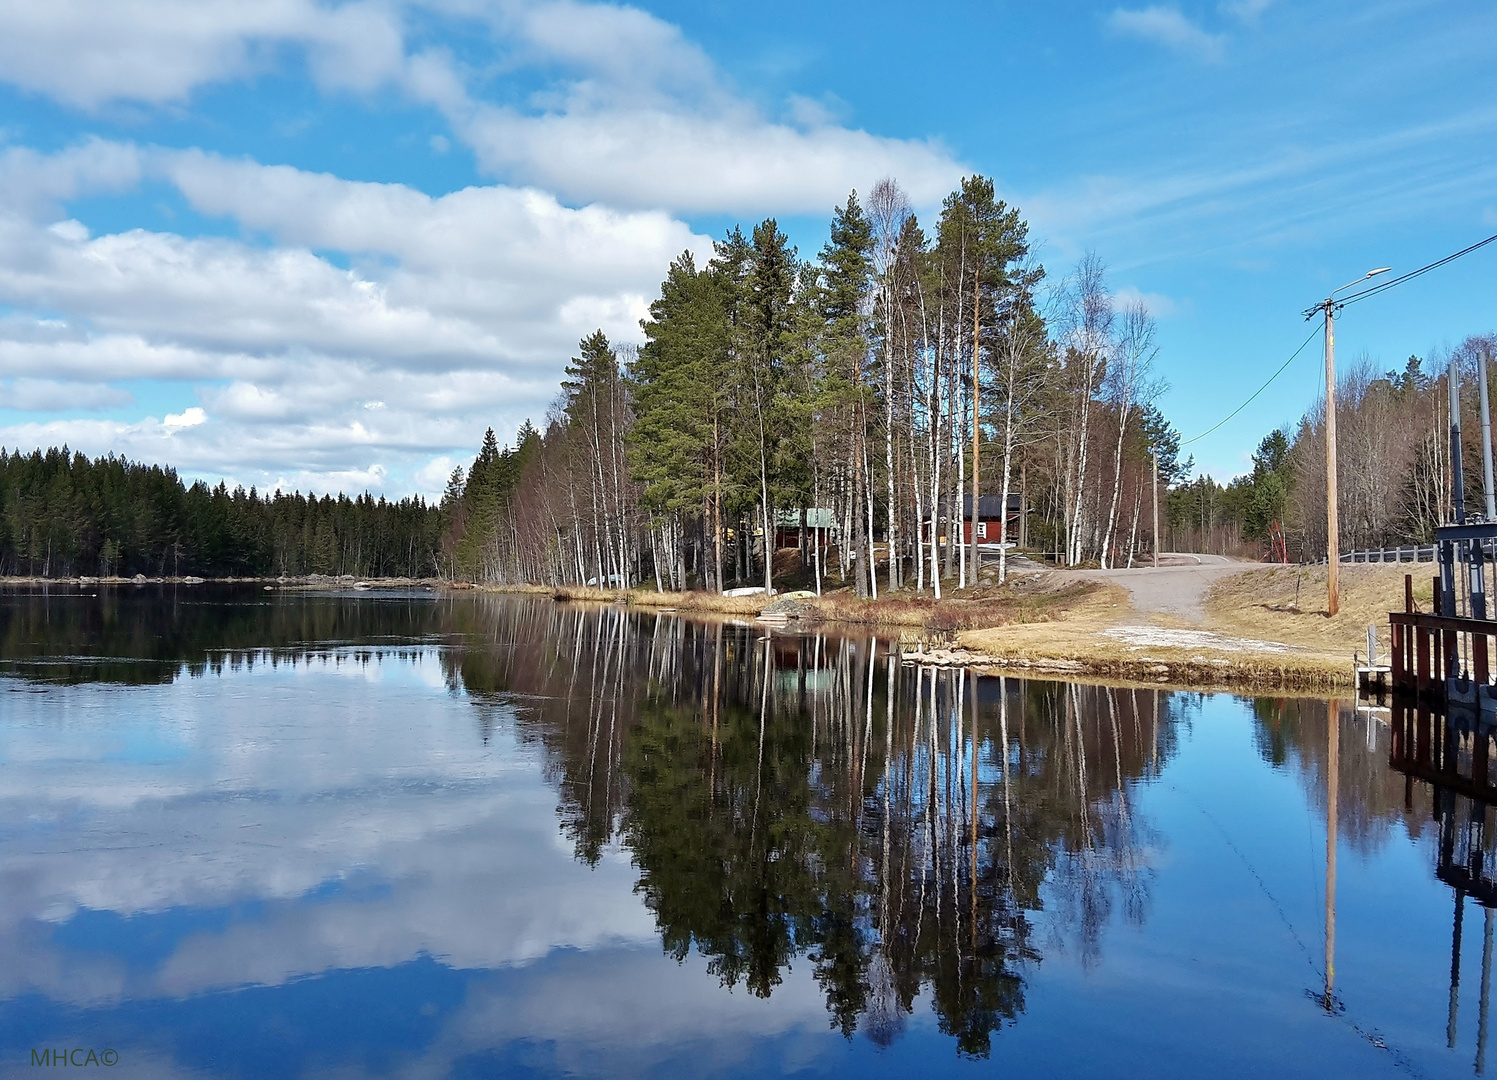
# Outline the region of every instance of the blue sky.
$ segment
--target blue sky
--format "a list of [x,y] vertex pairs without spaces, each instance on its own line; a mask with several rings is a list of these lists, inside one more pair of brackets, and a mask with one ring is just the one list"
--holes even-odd
[[[1497,8],[1472,0],[1346,4],[1252,0],[1171,5],[998,2],[942,5],[677,2],[631,7],[560,0],[259,0],[56,0],[0,8],[0,445],[69,445],[178,464],[187,474],[284,487],[433,493],[491,423],[504,439],[525,417],[542,417],[577,338],[597,326],[628,342],[672,254],[706,246],[728,223],[777,215],[806,255],[820,248],[832,205],[893,175],[925,218],[964,173],[984,172],[1023,213],[1054,280],[1095,249],[1121,297],[1143,297],[1158,318],[1164,411],[1189,439],[1243,401],[1310,333],[1300,311],[1374,265],[1410,270],[1497,231]],[[1388,368],[1496,328],[1497,245],[1347,311],[1338,326],[1338,358]],[[1319,349],[1314,344],[1240,417],[1190,447],[1203,469],[1223,478],[1242,470],[1264,432],[1297,419],[1319,393]]]

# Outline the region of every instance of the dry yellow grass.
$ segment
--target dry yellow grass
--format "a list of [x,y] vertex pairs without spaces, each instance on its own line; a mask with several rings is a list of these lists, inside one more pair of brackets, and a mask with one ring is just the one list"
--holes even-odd
[[[1414,568],[1376,565],[1342,567],[1342,610],[1335,619],[1325,616],[1325,568],[1249,568],[1212,586],[1205,599],[1206,621],[1197,627],[1167,616],[1145,616],[1134,610],[1125,587],[1100,581],[1081,583],[1034,574],[1001,588],[987,588],[939,601],[907,597],[861,600],[841,591],[810,601],[814,619],[827,623],[861,625],[896,633],[927,650],[933,662],[1007,668],[1039,674],[1118,679],[1168,685],[1310,691],[1343,689],[1352,679],[1351,651],[1365,647],[1365,627],[1376,624],[1385,643],[1388,612],[1403,607],[1403,574]],[[694,613],[754,616],[770,602],[765,597],[725,597],[712,593],[529,587],[512,590],[543,593],[562,600],[622,603]],[[1415,599],[1427,607],[1431,591],[1427,565],[1415,572]]]
[[734,615],[756,615],[771,601],[762,596],[730,597],[703,591],[668,592],[642,589],[624,590],[607,590],[588,587],[564,586],[539,590],[561,601],[621,603],[635,606],[691,612],[704,612]]
[[1096,596],[1112,588],[1095,583],[1061,582],[1038,586],[1017,583],[1011,586],[970,589],[939,600],[905,593],[874,600],[860,599],[845,589],[808,602],[820,621],[905,629],[919,629],[935,639],[970,629],[1020,623],[1033,623],[1072,618],[1074,613],[1090,609]]
[[1209,628],[1228,633],[1296,645],[1344,657],[1349,664],[1353,650],[1365,651],[1366,628],[1375,625],[1383,648],[1388,646],[1388,612],[1404,610],[1404,574],[1412,574],[1416,604],[1429,611],[1432,594],[1433,567],[1428,563],[1415,565],[1344,565],[1340,572],[1340,610],[1336,617],[1326,617],[1326,567],[1279,567],[1255,570],[1220,581],[1207,594],[1205,604]]
[[[857,599],[848,589],[805,600],[812,621],[915,630],[935,641],[967,628],[1071,618],[1074,611],[1091,609],[1096,595],[1111,596],[1114,607],[1126,594],[1112,586],[1071,582],[1050,585],[985,588],[942,600],[904,595],[873,600]],[[614,603],[685,612],[756,616],[774,599],[762,596],[730,597],[704,591],[609,590],[577,586],[494,585],[476,587],[482,591],[546,595],[560,601]]]
[[[1352,681],[1352,650],[1365,650],[1366,626],[1375,625],[1386,648],[1388,611],[1403,609],[1404,575],[1415,567],[1360,565],[1341,568],[1341,610],[1334,619],[1326,616],[1324,567],[1251,568],[1215,584],[1205,598],[1206,620],[1196,627],[1166,616],[1142,616],[1131,608],[1125,593],[1120,601],[1101,596],[1057,622],[976,630],[958,635],[958,643],[972,654],[966,661],[980,664],[983,656],[1000,666],[1200,686],[1228,685],[1309,691],[1345,687]],[[1415,600],[1427,608],[1432,593],[1427,565],[1414,572]],[[1162,628],[1159,634],[1149,635],[1149,624]]]

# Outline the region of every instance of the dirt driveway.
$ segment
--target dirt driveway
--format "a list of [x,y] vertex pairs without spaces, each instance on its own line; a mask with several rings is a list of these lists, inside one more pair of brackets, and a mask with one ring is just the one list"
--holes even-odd
[[1162,553],[1160,567],[1146,566],[1129,569],[1056,571],[1070,580],[1083,581],[1105,580],[1125,587],[1131,595],[1133,606],[1138,613],[1170,615],[1193,624],[1201,624],[1205,620],[1204,597],[1211,587],[1225,578],[1265,568],[1272,564],[1242,561],[1216,555],[1184,553]]

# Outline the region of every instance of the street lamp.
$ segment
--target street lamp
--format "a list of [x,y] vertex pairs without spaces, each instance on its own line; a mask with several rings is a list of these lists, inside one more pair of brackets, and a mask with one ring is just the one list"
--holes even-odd
[[1336,289],[1323,301],[1305,313],[1308,320],[1317,312],[1324,312],[1324,347],[1326,378],[1326,449],[1327,491],[1328,615],[1335,616],[1339,610],[1339,535],[1335,409],[1334,330],[1335,295],[1370,278],[1389,271],[1392,267],[1381,267],[1369,271],[1361,277]]

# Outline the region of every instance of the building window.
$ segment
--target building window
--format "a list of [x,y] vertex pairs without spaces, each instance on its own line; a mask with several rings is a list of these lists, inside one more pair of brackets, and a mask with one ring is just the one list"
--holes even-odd
[[986,539],[987,535],[987,522],[983,521],[979,521],[977,525],[977,534],[979,538]]

